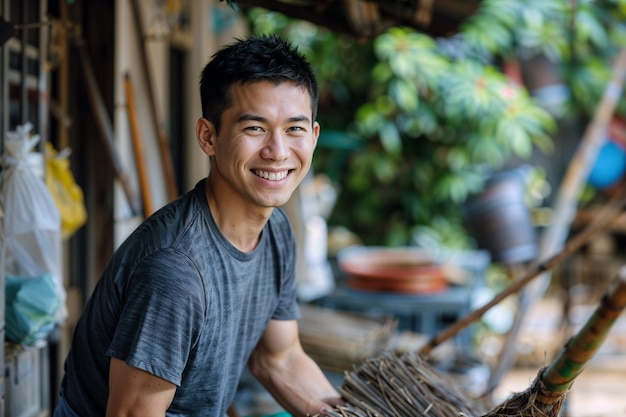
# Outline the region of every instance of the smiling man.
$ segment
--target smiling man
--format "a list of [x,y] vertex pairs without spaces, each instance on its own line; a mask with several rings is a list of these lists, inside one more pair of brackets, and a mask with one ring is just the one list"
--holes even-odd
[[322,414],[342,400],[318,367],[303,350],[298,337],[295,265],[295,238],[281,206],[286,203],[309,170],[320,129],[316,119],[318,93],[316,80],[306,60],[292,45],[275,36],[242,39],[217,52],[202,71],[200,86],[203,113],[195,128],[200,149],[210,158],[211,168],[208,177],[183,196],[159,210],[135,230],[112,257],[79,319],[65,366],[65,373],[55,417],[74,416],[224,416],[236,393],[238,382],[247,363],[255,376],[288,412],[296,416]]

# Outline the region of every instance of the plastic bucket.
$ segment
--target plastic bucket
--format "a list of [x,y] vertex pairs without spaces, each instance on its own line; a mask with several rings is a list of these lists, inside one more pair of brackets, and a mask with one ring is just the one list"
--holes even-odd
[[486,187],[483,192],[468,199],[465,208],[466,225],[470,233],[476,241],[479,247],[490,252],[493,260],[507,264],[521,263],[532,259],[537,256],[538,252],[536,233],[528,207],[524,200],[524,184],[518,172],[511,171],[496,175],[488,181]]

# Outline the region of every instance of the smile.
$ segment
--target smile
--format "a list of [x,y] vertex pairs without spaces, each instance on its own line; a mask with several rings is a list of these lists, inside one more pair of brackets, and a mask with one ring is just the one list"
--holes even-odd
[[267,180],[274,181],[278,181],[282,180],[287,177],[288,171],[272,172],[271,172],[260,170],[254,170],[254,173],[258,176]]

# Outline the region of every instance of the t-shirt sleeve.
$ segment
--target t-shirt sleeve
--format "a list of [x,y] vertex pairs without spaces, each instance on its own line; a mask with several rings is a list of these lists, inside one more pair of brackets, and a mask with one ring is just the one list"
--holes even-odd
[[203,321],[202,319],[206,306],[201,280],[197,271],[183,253],[171,250],[163,250],[151,255],[138,264],[133,272],[123,295],[125,301],[118,325],[107,353],[108,356],[123,360],[130,365],[146,371],[175,384],[180,385],[184,368],[192,348],[198,339]]
[[300,318],[300,311],[297,302],[296,252],[296,243],[295,236],[286,215],[281,210],[277,210],[277,216],[280,221],[277,235],[279,251],[280,256],[281,274],[279,289],[280,290],[277,307],[274,312],[272,319],[279,320],[296,320]]

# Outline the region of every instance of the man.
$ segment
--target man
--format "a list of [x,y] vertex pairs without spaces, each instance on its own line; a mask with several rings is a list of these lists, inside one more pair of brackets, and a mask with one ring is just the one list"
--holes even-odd
[[304,352],[298,338],[295,267],[295,238],[281,206],[286,203],[309,169],[320,128],[316,120],[318,93],[316,80],[305,58],[287,42],[273,35],[237,41],[217,52],[203,70],[200,85],[203,117],[195,125],[199,147],[210,157],[211,171],[194,189],[156,212],[134,231],[112,257],[78,321],[68,358],[55,417],[74,416],[223,416],[234,398],[240,376],[247,362],[252,373],[288,412],[296,416],[322,414],[341,400],[318,366]]

